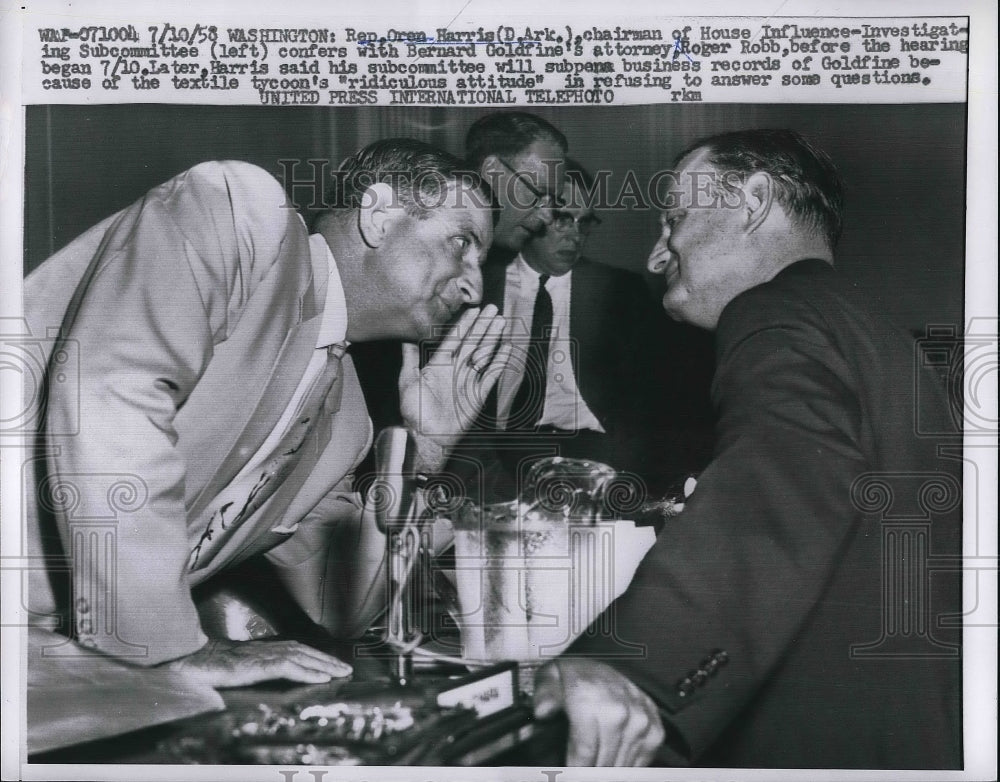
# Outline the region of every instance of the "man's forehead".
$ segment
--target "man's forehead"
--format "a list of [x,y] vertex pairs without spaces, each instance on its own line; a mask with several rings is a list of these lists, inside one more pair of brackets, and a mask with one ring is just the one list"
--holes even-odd
[[464,186],[451,183],[437,207],[432,210],[433,217],[444,220],[454,227],[474,230],[481,238],[485,232],[492,232],[492,210],[477,193]]
[[717,182],[719,172],[715,165],[709,161],[710,151],[706,146],[693,150],[677,162],[671,178],[671,190],[670,207],[675,208],[688,208],[693,205],[706,206],[716,205],[713,199],[706,203],[702,203],[707,196],[715,192],[714,186]]
[[435,199],[441,208],[460,209],[468,209],[475,212],[482,212],[488,215],[491,211],[491,205],[476,185],[465,179],[449,180],[441,196]]

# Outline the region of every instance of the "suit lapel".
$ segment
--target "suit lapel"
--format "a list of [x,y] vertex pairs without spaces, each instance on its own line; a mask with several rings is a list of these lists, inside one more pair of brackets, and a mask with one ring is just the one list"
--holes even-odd
[[482,269],[484,291],[482,305],[493,304],[502,312],[504,304],[506,273],[506,265],[498,262],[487,262]]
[[570,351],[575,379],[581,397],[594,415],[606,426],[606,392],[609,377],[604,376],[604,368],[609,367],[611,356],[606,355],[611,346],[606,329],[618,327],[608,309],[609,297],[613,295],[609,278],[598,265],[582,257],[572,272],[570,311],[570,333],[575,349]]
[[[265,324],[251,340],[237,338],[220,350],[213,376],[202,379],[213,407],[202,414],[212,423],[197,432],[198,418],[192,421],[192,444],[188,457],[201,463],[212,475],[189,506],[188,519],[197,519],[212,500],[237,474],[258,449],[273,429],[302,377],[315,346],[322,318],[320,302],[324,301],[327,275],[313,275],[313,264],[301,264],[302,254],[311,252],[304,229],[301,236],[303,246],[293,251],[299,255],[298,267],[304,267],[299,287],[291,289],[301,291],[294,306],[283,305],[286,316],[282,317],[282,307],[264,307],[264,312],[256,313]],[[266,371],[253,372],[252,367],[246,367],[246,356],[262,356],[275,355]],[[273,346],[267,349],[267,342],[276,342],[274,334],[286,334],[277,351]],[[238,433],[233,439],[218,435],[226,432]],[[321,290],[317,290],[314,281],[319,283]]]
[[[484,291],[482,305],[494,304],[502,315],[504,309],[507,265],[499,261],[489,259],[482,269]],[[498,420],[498,397],[499,383],[495,383],[491,390],[481,411],[476,428],[495,429],[495,424],[486,422],[494,422]]]
[[[570,336],[577,346],[575,350],[570,350],[573,372],[582,396],[583,392],[581,386],[583,382],[579,368],[581,362],[579,354],[582,345],[589,344],[588,333],[593,317],[592,310],[588,318],[588,312],[592,306],[589,295],[592,289],[589,278],[586,262],[582,258],[571,272],[570,318],[569,318]],[[588,362],[583,361],[585,367]]]
[[295,495],[288,495],[284,513],[275,515],[287,527],[301,520],[330,490],[334,484],[350,473],[367,452],[372,440],[372,426],[353,362],[348,354],[342,359],[342,374],[335,393],[339,395],[339,407],[335,411],[332,405],[328,408],[322,424],[315,434],[315,446],[308,458],[309,467],[297,484]]
[[[203,580],[218,570],[270,549],[282,541],[339,481],[353,469],[358,455],[366,453],[371,441],[371,429],[365,411],[358,381],[349,357],[344,356],[340,378],[334,383],[322,413],[303,444],[301,457],[293,470],[261,508],[233,531],[223,547],[197,571],[198,578]],[[342,395],[346,415],[338,415]],[[272,531],[279,523],[287,532]]]

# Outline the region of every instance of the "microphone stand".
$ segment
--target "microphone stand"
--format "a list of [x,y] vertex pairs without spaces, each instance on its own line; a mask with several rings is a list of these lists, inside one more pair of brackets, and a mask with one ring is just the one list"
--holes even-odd
[[413,465],[414,449],[407,430],[402,427],[388,427],[379,433],[375,446],[376,481],[372,489],[377,526],[386,535],[388,579],[388,593],[386,645],[396,653],[392,661],[392,676],[398,685],[407,686],[413,682],[413,662],[412,651],[422,640],[422,633],[413,626],[413,593],[409,587],[410,577],[421,550],[421,520],[416,496],[418,481]]

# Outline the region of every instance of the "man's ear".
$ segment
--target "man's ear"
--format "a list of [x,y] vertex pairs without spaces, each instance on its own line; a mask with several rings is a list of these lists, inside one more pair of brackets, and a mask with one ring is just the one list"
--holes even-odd
[[746,210],[747,230],[752,232],[758,229],[766,220],[774,203],[774,183],[770,175],[765,172],[756,172],[748,177],[743,187],[744,195],[744,209]]
[[390,222],[396,217],[395,211],[403,209],[396,199],[393,189],[388,183],[378,182],[367,187],[362,197],[362,204],[358,211],[358,226],[362,239],[368,247],[375,248],[380,246],[385,239],[388,232]]
[[489,154],[483,160],[480,166],[479,173],[482,178],[489,182],[491,177],[495,177],[502,172],[505,171],[505,167],[501,164],[498,156],[494,154]]

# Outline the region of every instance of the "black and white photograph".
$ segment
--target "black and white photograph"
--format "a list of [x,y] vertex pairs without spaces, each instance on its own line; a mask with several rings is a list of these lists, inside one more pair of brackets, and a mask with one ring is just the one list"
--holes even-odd
[[[669,17],[650,9],[619,19],[614,10],[510,14],[518,39],[505,42],[500,10],[459,3],[417,26],[423,11],[368,19],[328,11],[329,38],[310,23],[260,21],[233,7],[230,26],[185,27],[197,10],[110,16],[76,8],[62,25],[21,20],[26,87],[5,121],[4,214],[2,373],[5,694],[5,779],[503,779],[738,779],[764,768],[778,778],[977,779],[996,774],[996,75],[984,106],[966,53],[997,11],[874,11],[810,19],[799,7],[744,17]],[[202,40],[211,50],[211,72],[182,67]],[[65,97],[101,83],[106,100]]]

